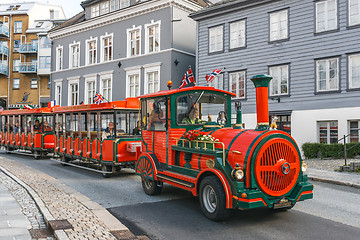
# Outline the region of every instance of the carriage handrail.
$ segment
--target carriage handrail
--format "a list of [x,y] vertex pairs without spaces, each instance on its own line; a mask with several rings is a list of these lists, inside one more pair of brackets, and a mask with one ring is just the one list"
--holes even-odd
[[185,143],[186,141],[190,143],[196,143],[196,148],[200,149],[199,144],[200,143],[204,143],[204,150],[208,150],[207,145],[208,144],[212,144],[212,149],[208,149],[215,151],[215,146],[216,144],[220,144],[222,146],[223,162],[223,164],[224,168],[226,164],[225,161],[225,144],[223,142],[215,141],[209,141],[195,140],[191,140],[179,138],[172,138],[177,141],[176,144],[177,146],[180,140],[181,142],[182,140],[182,147],[185,147]]

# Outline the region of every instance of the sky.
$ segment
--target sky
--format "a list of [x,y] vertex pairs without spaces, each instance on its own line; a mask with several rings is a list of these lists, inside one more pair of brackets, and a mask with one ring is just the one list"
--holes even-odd
[[32,2],[38,2],[45,3],[62,6],[63,9],[65,13],[66,18],[70,18],[76,14],[82,11],[83,9],[80,5],[80,3],[84,0],[0,0],[0,4],[5,3],[13,3]]

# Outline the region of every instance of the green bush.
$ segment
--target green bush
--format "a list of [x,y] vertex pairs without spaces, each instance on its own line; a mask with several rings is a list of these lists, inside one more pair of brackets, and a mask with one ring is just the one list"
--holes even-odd
[[[342,144],[336,143],[332,144],[316,143],[304,143],[302,146],[302,150],[304,154],[305,158],[309,159],[314,158],[343,158],[344,156],[344,145]],[[352,158],[358,155],[360,155],[360,144],[356,143],[348,143],[346,144],[347,150],[347,158]]]

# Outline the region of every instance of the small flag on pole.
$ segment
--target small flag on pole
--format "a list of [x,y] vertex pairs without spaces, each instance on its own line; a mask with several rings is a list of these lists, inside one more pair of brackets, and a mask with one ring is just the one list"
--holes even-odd
[[54,107],[56,104],[56,100],[55,100],[48,102],[48,108]]
[[207,82],[207,86],[208,85],[214,80],[216,76],[220,74],[220,72],[224,69],[215,69],[210,75],[206,75],[205,77]]
[[191,69],[191,67],[189,67],[189,70],[184,74],[181,84],[180,83],[179,89],[180,89],[185,86],[191,83],[195,83],[195,79]]
[[103,102],[104,100],[103,96],[100,94],[96,92],[96,93],[93,99],[96,104],[99,104]]

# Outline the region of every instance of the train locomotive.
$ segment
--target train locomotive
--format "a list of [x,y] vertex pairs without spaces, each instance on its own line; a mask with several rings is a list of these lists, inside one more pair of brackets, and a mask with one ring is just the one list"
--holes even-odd
[[271,77],[267,75],[259,75],[251,78],[256,88],[257,127],[253,129],[243,129],[241,111],[237,104],[236,114],[237,120],[235,125],[231,127],[231,98],[233,93],[209,87],[196,86],[180,89],[167,90],[145,95],[140,97],[141,104],[142,138],[141,153],[135,167],[136,174],[141,176],[143,189],[146,194],[151,195],[160,194],[164,182],[189,191],[195,196],[199,196],[200,206],[205,216],[214,221],[223,220],[230,216],[231,209],[249,209],[263,207],[275,209],[291,209],[296,203],[313,197],[313,185],[307,181],[307,177],[304,173],[307,167],[303,161],[297,144],[290,135],[282,131],[269,129],[268,112],[268,87]]

